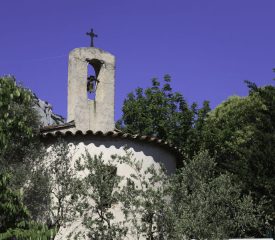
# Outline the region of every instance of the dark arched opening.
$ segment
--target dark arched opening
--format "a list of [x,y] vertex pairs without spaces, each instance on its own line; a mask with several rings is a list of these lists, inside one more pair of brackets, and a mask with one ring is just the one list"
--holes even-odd
[[93,100],[95,100],[96,96],[96,92],[98,85],[99,83],[100,85],[100,79],[98,79],[99,74],[103,63],[102,61],[95,59],[90,59],[92,60],[87,59],[88,64],[87,75],[87,95],[88,99]]

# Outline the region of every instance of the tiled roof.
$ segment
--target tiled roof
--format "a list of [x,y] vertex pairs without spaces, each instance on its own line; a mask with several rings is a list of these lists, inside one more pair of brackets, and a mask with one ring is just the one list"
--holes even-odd
[[[74,122],[70,123],[68,123],[63,125],[55,126],[45,127],[41,129],[41,136],[43,139],[59,137],[81,136],[96,136],[107,137],[118,138],[127,139],[146,142],[155,143],[159,145],[161,145],[168,148],[174,152],[179,155],[183,155],[182,154],[181,150],[168,142],[164,140],[154,137],[135,134],[135,135],[127,133],[124,133],[118,130],[112,131],[111,131],[104,133],[100,131],[94,132],[90,130],[84,132],[80,130],[74,131],[71,127],[75,127]],[[66,131],[63,131],[67,128],[71,128]]]
[[49,131],[55,131],[59,130],[64,129],[75,127],[75,125],[74,121],[71,122],[58,125],[55,125],[45,126],[41,128],[40,129],[40,133],[44,134],[45,133]]

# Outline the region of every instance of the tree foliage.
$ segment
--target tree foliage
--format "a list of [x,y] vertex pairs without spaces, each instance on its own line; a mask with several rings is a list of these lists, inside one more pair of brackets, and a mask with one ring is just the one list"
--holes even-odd
[[49,169],[47,169],[41,160],[40,158],[36,163],[34,168],[29,172],[28,183],[23,187],[24,191],[23,198],[25,205],[30,213],[32,220],[38,222],[46,222],[52,226],[50,219],[51,198],[50,194],[51,190],[51,184],[52,184],[50,180]]
[[0,211],[2,229],[1,230],[1,239],[9,239],[13,236],[20,237],[20,239],[30,239],[30,236],[37,239],[52,233],[42,224],[36,223],[32,221],[32,217],[24,202],[26,194],[25,187],[30,179],[31,171],[33,168],[35,160],[40,155],[41,151],[38,134],[39,126],[39,121],[36,113],[33,107],[33,96],[30,91],[17,84],[13,77],[0,77],[0,164],[1,166],[0,171],[1,179],[0,204],[2,209]]
[[62,226],[74,219],[75,211],[75,198],[77,198],[77,195],[75,171],[72,164],[72,154],[70,151],[70,147],[65,141],[59,140],[53,147],[49,157],[50,161],[49,163],[46,163],[47,174],[49,178],[49,186],[51,202],[50,203],[50,215],[51,225],[58,230]]
[[176,239],[182,239],[185,237],[188,239],[223,239],[252,236],[250,232],[263,224],[260,220],[259,216],[261,212],[261,207],[254,204],[251,196],[242,194],[240,186],[234,182],[231,175],[227,173],[221,174],[216,174],[216,164],[213,158],[209,156],[208,152],[204,151],[199,153],[175,175],[171,185],[172,189],[173,199],[172,197],[176,218],[175,227]]
[[[113,156],[110,160],[103,159],[103,154],[94,157],[88,152],[73,166],[72,156],[68,144],[59,142],[51,151],[52,156],[41,156],[38,134],[39,122],[32,106],[32,94],[9,77],[0,77],[0,239],[8,239],[15,237],[22,239],[45,239],[54,238],[55,232],[77,217],[82,216],[82,223],[88,232],[80,232],[67,236],[75,239],[85,237],[90,239],[117,240],[125,239],[129,234],[137,239],[161,240],[170,239],[219,239],[233,237],[264,235],[261,231],[264,222],[274,226],[275,181],[274,177],[275,113],[275,88],[271,86],[259,88],[253,83],[247,82],[250,92],[248,98],[233,97],[223,103],[211,112],[207,101],[203,102],[203,107],[199,109],[195,103],[189,106],[181,94],[173,91],[170,85],[171,79],[167,74],[162,84],[156,79],[152,79],[152,87],[145,89],[139,88],[128,96],[124,103],[122,119],[117,123],[117,127],[126,132],[134,134],[151,135],[168,141],[181,148],[184,153],[184,164],[177,174],[168,177],[164,169],[154,166],[145,169],[142,161],[135,160],[130,152],[126,151],[125,156]],[[116,171],[120,164],[127,165],[131,172],[129,176],[120,176]],[[125,219],[116,221],[114,209],[119,206]],[[8,172],[12,172],[18,181],[10,185]],[[52,159],[49,161],[38,161],[42,159]]]
[[[124,103],[122,119],[118,122],[118,126],[124,131],[136,134],[152,135],[169,141],[182,149],[184,154],[184,160],[186,164],[200,149],[207,149],[209,153],[217,162],[216,171],[223,173],[228,171],[233,174],[233,181],[241,183],[242,194],[250,194],[259,203],[264,199],[266,212],[261,215],[271,227],[275,225],[274,204],[275,200],[274,195],[275,186],[274,171],[275,136],[274,132],[275,126],[275,115],[274,111],[275,101],[275,92],[273,86],[268,86],[261,88],[250,82],[246,82],[250,91],[249,96],[243,98],[235,96],[230,98],[215,109],[210,112],[209,106],[208,102],[204,102],[203,107],[199,110],[195,103],[189,107],[181,94],[173,93],[170,84],[170,78],[166,76],[162,86],[155,78],[152,82],[152,87],[145,89],[138,88],[134,93],[129,94]],[[255,236],[263,234],[262,230],[254,233]]]
[[270,216],[269,224],[274,226],[275,222],[275,210],[274,206],[275,198],[275,147],[275,87],[269,86],[259,88],[254,84],[247,82],[250,89],[249,97],[232,97],[220,105],[210,113],[205,125],[203,142],[205,146],[216,159],[218,163],[218,167],[220,171],[229,171],[235,175],[237,181],[242,183],[242,188],[244,193],[251,192],[253,197],[259,202],[263,197],[266,201],[266,216]]
[[[86,227],[86,231],[73,232],[67,237],[70,239],[85,239],[120,240],[129,238],[138,240],[144,238],[152,240],[168,239],[175,234],[173,232],[174,221],[172,209],[166,205],[170,202],[169,191],[168,176],[163,168],[156,168],[152,165],[147,168],[143,167],[143,162],[135,159],[130,151],[126,150],[125,155],[121,156],[117,155],[113,155],[111,159],[104,159],[103,154],[91,156],[88,152],[81,158],[77,161],[77,168],[82,174],[83,178],[79,178],[79,195],[77,209],[82,217],[82,224]],[[130,176],[119,176],[116,169],[122,167],[127,167]],[[116,214],[120,214],[120,219],[118,220]]]
[[122,201],[122,208],[126,221],[131,223],[129,228],[129,232],[133,238],[138,240],[143,238],[151,240],[174,239],[174,227],[175,219],[171,203],[169,178],[165,169],[163,166],[153,165],[146,167],[142,160],[137,160],[129,150],[127,150],[124,156],[116,156],[116,158],[129,167],[131,174],[125,178],[125,183],[121,191]]
[[1,180],[0,185],[0,215],[1,213],[0,221],[1,219],[0,226],[0,232],[4,232],[6,231],[10,228],[14,228],[21,224],[27,220],[29,216],[26,208],[23,204],[22,199],[19,193],[12,191],[9,185],[10,183],[10,176],[6,174],[1,174],[0,179]]
[[198,146],[197,141],[200,137],[199,133],[207,113],[210,110],[208,101],[204,101],[203,108],[198,109],[195,102],[190,108],[181,93],[173,92],[170,83],[172,78],[168,75],[165,75],[163,85],[156,78],[152,79],[152,86],[145,89],[137,88],[134,93],[130,93],[124,102],[123,109],[123,116],[117,123],[117,127],[128,133],[154,136],[168,141],[185,150],[186,154],[188,153],[193,154],[195,146]]
[[31,221],[30,215],[26,207],[24,206],[22,196],[18,191],[12,190],[10,183],[11,175],[1,173],[0,176],[0,240],[19,239],[25,240],[30,239],[38,239],[45,240],[50,239],[50,237],[54,235],[53,231],[48,229],[46,225],[36,223]]
[[87,228],[87,233],[83,232],[76,235],[79,239],[83,239],[87,235],[89,239],[98,240],[120,240],[124,239],[127,232],[124,221],[119,222],[115,221],[115,216],[112,210],[113,206],[121,203],[122,199],[119,189],[119,184],[121,183],[122,177],[117,175],[117,167],[113,164],[111,160],[103,159],[103,154],[91,156],[90,152],[86,152],[81,159],[77,160],[77,170],[83,172],[87,172],[86,176],[82,179],[79,180],[80,194],[80,201],[78,206],[78,210],[83,217],[82,223]]
[[0,162],[3,169],[19,162],[25,161],[26,156],[34,150],[33,144],[38,142],[37,135],[38,137],[39,121],[36,112],[32,107],[33,105],[33,96],[28,90],[17,84],[14,78],[10,77],[1,77],[0,80]]
[[37,159],[35,162],[35,168],[30,173],[30,178],[24,190],[24,197],[25,201],[33,220],[39,223],[43,223],[47,224],[48,228],[53,230],[52,238],[54,239],[58,235],[59,231],[62,227],[65,227],[76,219],[77,215],[77,210],[78,198],[80,194],[80,184],[76,178],[76,172],[73,165],[72,156],[73,151],[71,145],[66,142],[62,139],[57,139],[56,143],[52,145],[52,146],[44,157],[44,159]]

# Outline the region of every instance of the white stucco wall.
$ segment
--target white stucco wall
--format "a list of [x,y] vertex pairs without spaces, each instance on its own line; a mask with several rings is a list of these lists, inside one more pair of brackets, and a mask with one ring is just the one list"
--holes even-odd
[[[85,152],[86,148],[91,155],[98,155],[103,152],[104,159],[111,159],[111,155],[116,154],[122,156],[126,154],[124,148],[127,147],[127,149],[133,153],[133,157],[139,160],[143,160],[144,164],[144,168],[146,168],[153,164],[159,165],[160,164],[164,165],[167,170],[168,174],[173,173],[176,168],[176,159],[175,154],[173,154],[165,148],[159,145],[151,143],[145,142],[140,142],[133,140],[127,139],[123,139],[108,137],[96,137],[92,138],[88,138],[78,139],[70,141],[75,147],[75,158],[81,157],[81,154]],[[128,172],[118,168],[118,174],[123,176]]]
[[[65,138],[66,142],[71,146],[72,160],[72,164],[84,154],[86,150],[93,156],[103,153],[103,159],[107,161],[111,160],[111,156],[115,154],[121,156],[125,156],[125,147],[134,155],[131,157],[143,162],[143,168],[144,170],[153,164],[157,169],[161,165],[165,166],[168,174],[175,172],[177,165],[177,156],[167,148],[159,144],[140,141],[134,139],[114,138],[110,136],[87,136],[72,136]],[[76,219],[70,226],[61,229],[56,239],[65,239],[69,233],[85,229],[81,224],[81,219]],[[114,162],[117,168],[117,174],[120,176],[129,177],[133,170],[126,164],[119,164]],[[116,217],[116,221],[123,221],[123,215],[120,210],[119,206],[112,206],[112,211]],[[55,142],[55,138],[47,141],[48,150],[51,151],[52,147]],[[128,239],[135,239],[128,236]]]

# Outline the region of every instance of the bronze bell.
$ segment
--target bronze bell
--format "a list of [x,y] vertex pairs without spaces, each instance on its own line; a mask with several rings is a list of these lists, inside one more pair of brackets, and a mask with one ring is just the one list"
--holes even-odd
[[96,92],[97,86],[99,82],[99,80],[94,76],[92,75],[88,77],[87,80],[87,91],[90,93],[94,93]]

